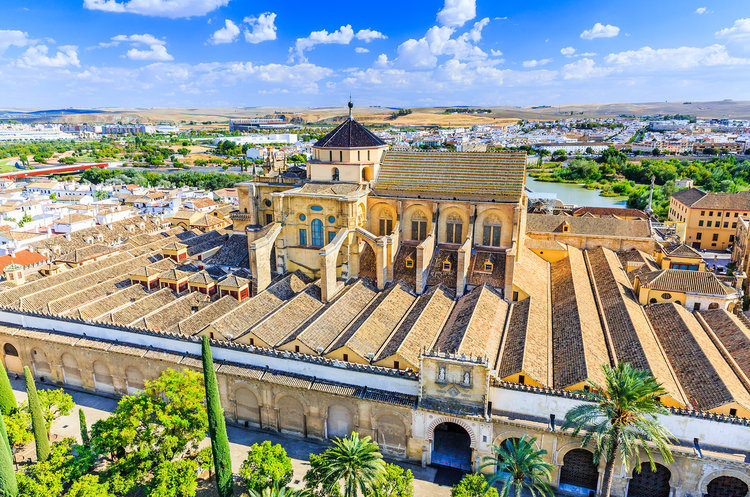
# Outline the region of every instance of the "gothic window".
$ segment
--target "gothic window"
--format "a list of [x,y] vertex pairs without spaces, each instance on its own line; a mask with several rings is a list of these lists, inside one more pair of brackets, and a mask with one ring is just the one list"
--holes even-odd
[[458,244],[462,243],[462,222],[460,218],[456,216],[450,216],[447,221],[446,226],[446,242]]
[[411,234],[411,239],[414,240],[421,241],[426,239],[427,223],[426,219],[416,218],[412,219]]
[[311,244],[314,246],[323,246],[324,235],[323,234],[323,225],[322,221],[318,219],[314,219],[311,223]]
[[390,234],[393,230],[393,222],[391,218],[379,218],[379,236],[385,236]]

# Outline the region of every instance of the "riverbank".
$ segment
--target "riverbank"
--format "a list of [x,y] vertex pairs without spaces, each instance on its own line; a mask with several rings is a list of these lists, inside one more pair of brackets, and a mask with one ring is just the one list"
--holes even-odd
[[622,196],[600,195],[601,190],[595,188],[591,188],[587,185],[579,183],[567,181],[544,181],[543,179],[535,178],[531,173],[527,173],[526,187],[536,193],[547,193],[554,194],[561,201],[565,204],[574,204],[580,206],[603,207],[610,207],[621,208],[627,206],[627,196]]

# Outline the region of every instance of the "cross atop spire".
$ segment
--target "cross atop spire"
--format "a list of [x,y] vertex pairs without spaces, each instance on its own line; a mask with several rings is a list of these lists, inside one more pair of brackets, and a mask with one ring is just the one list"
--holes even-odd
[[353,101],[352,103],[351,92],[348,104],[349,112],[349,119],[353,118],[352,117]]

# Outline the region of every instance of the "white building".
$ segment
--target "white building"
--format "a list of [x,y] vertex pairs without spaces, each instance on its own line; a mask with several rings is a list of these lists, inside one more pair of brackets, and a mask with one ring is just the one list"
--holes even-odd
[[277,143],[284,144],[294,144],[298,142],[297,134],[293,133],[281,133],[277,134],[253,134],[236,137],[220,137],[214,139],[214,145],[224,141],[229,141],[239,145],[248,144],[259,144],[264,145]]

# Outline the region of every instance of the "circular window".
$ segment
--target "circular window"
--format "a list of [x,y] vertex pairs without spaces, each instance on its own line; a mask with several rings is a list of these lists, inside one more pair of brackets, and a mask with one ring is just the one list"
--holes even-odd
[[300,213],[299,218],[301,221],[305,221],[306,217],[305,214],[301,214]]
[[267,199],[264,202],[267,207],[270,207],[272,204],[271,200]]
[[667,300],[671,299],[671,294],[667,293],[663,293],[661,296],[661,298]]
[[336,218],[334,217],[336,216],[329,216],[328,220],[331,224],[335,223]]

